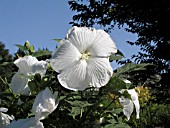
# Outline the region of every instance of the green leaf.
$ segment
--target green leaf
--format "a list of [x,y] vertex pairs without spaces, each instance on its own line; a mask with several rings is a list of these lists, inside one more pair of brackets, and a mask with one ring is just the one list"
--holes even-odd
[[[123,113],[123,109],[121,108],[116,108],[118,109],[107,110],[106,109],[104,113],[111,113],[112,115],[116,115],[121,113],[122,111]],[[113,106],[112,108],[114,108]]]
[[122,123],[121,124],[117,124],[112,128],[131,128],[128,124]]
[[27,51],[28,49],[25,47],[19,44],[15,44],[19,49],[23,51]]
[[123,66],[117,69],[117,73],[116,71],[115,76],[118,76],[124,73],[129,72],[141,70],[146,70],[146,68],[144,67],[151,65],[153,65],[148,63],[136,64],[132,63],[128,63]]
[[29,81],[28,84],[29,87],[32,92],[34,91],[38,91],[37,90],[38,87],[34,81]]
[[0,56],[0,61],[3,59],[1,55]]
[[124,90],[124,94],[123,92],[124,97],[131,99],[131,95],[129,94],[127,90],[125,92]]
[[51,55],[53,53],[51,51],[47,50],[39,50],[35,52],[31,55],[35,57],[39,57],[47,55]]
[[107,106],[107,110],[104,111],[104,113],[110,113],[112,112],[108,109],[112,109],[115,108],[116,104],[115,106],[115,102],[112,102],[114,101],[109,99],[105,99],[101,101],[101,105],[106,108]]
[[57,42],[59,42],[63,39],[51,39]]
[[84,111],[82,108],[76,107],[72,107],[71,112],[69,115],[70,115],[75,119],[76,116],[79,115],[80,115],[81,118],[82,114]]
[[0,66],[4,66],[10,64],[12,64],[12,62],[2,62],[4,63],[0,64]]
[[1,93],[0,95],[1,99],[3,97],[14,97],[14,94],[12,93]]
[[86,101],[81,101],[75,100],[77,101],[66,101],[69,103],[73,106],[82,108],[85,107],[93,105],[91,104],[90,104]]
[[115,90],[118,91],[122,89],[126,89],[126,83],[122,80],[116,77],[112,77],[109,81],[109,83],[108,83],[106,88],[108,88],[111,92]]
[[117,60],[121,60],[123,57],[124,59],[124,57],[123,53],[118,50],[117,53],[113,54],[111,54],[110,58],[109,56],[109,61]]
[[103,127],[101,128],[114,128],[114,124],[108,124]]
[[113,118],[107,121],[112,124],[116,124],[117,123],[116,119]]

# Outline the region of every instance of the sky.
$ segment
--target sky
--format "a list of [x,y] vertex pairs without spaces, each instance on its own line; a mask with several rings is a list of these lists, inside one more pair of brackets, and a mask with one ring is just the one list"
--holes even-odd
[[[58,39],[63,39],[65,36],[67,32],[71,27],[72,26],[68,23],[72,21],[72,16],[77,13],[71,11],[68,4],[68,0],[0,0],[0,41],[4,43],[6,47],[6,49],[9,49],[10,53],[13,54],[17,51],[18,48],[14,44],[19,44],[23,45],[25,41],[29,40],[28,41],[35,46],[35,49],[41,48],[39,49],[47,48],[51,51],[54,51],[56,47],[57,44],[58,43],[51,39],[57,38]],[[115,42],[118,49],[124,54],[126,58],[130,58],[133,54],[138,52],[139,50],[140,52],[139,47],[130,46],[130,45],[125,42],[128,41],[135,41],[137,38],[137,36],[133,34],[127,32],[123,29],[120,29],[116,28],[110,33],[109,33],[111,37]]]

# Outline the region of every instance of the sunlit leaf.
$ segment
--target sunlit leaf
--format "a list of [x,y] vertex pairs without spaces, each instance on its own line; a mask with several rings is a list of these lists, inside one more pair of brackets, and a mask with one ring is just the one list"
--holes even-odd
[[146,66],[153,65],[151,64],[146,63],[138,64],[132,63],[128,63],[123,66],[117,69],[117,73],[116,71],[115,75],[118,76],[121,74],[128,72],[136,71],[141,70],[146,70]]
[[109,61],[120,60],[123,58],[124,58],[124,57],[123,53],[118,50],[118,52],[114,54],[111,54],[110,58],[109,56]]
[[28,49],[25,47],[19,44],[15,44],[19,49],[23,51],[27,51]]
[[57,42],[59,42],[63,39],[51,39]]
[[35,57],[39,57],[47,55],[51,55],[53,53],[51,51],[47,50],[39,50],[35,52],[31,55]]
[[111,91],[117,90],[118,91],[122,89],[126,89],[126,83],[122,80],[118,78],[114,77],[112,77],[107,85],[107,87],[105,88],[107,88]]
[[116,119],[113,118],[107,121],[112,124],[116,124],[117,123]]
[[69,115],[70,115],[75,119],[76,116],[79,115],[80,115],[81,118],[81,116],[84,111],[82,108],[76,107],[72,107],[71,112]]

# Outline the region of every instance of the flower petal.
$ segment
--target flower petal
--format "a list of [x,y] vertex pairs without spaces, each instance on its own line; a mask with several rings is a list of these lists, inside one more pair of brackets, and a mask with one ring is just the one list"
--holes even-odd
[[81,55],[81,54],[74,45],[73,45],[69,42],[67,41],[63,41],[65,42],[61,44],[54,53],[50,61],[51,66],[56,72],[60,72],[66,67],[70,64],[80,59]]
[[129,120],[134,108],[133,109],[134,105],[133,107],[133,102],[129,99],[122,97],[120,98],[119,99],[120,103],[123,107],[123,112],[124,114],[127,118]]
[[139,119],[140,107],[139,100],[138,99],[138,95],[136,91],[134,90],[136,89],[134,89],[127,90],[128,92],[131,96],[131,98],[135,106],[136,110],[136,119]]
[[48,66],[48,63],[45,61],[39,61],[35,63],[32,68],[33,73],[39,73],[41,76],[42,78],[45,74]]
[[87,74],[88,78],[92,85],[93,86],[99,88],[102,86],[106,85],[110,79],[111,75],[112,77],[113,71],[113,70],[111,66],[108,58],[90,58],[87,62],[88,66],[87,67]]
[[0,112],[7,112],[9,110],[6,108],[1,107],[0,110]]
[[96,30],[91,28],[83,27],[77,27],[75,26],[71,28],[68,32],[66,38],[67,39],[78,49],[80,53],[84,53],[91,44],[95,38],[96,36]]
[[131,82],[129,80],[125,79],[122,80],[127,84],[131,84]]
[[32,72],[32,66],[37,62],[38,62],[37,58],[35,57],[30,56],[26,56],[22,58],[20,58],[14,61],[14,64],[18,67],[21,72],[21,73],[25,74],[31,72]]
[[89,47],[87,51],[89,51],[92,56],[107,57],[108,57],[112,54],[110,53],[116,53],[117,51],[116,45],[115,44],[113,40],[111,39],[109,34],[108,34],[103,30],[96,30],[96,37],[94,41],[93,39],[93,42],[90,47]]
[[46,88],[46,89],[42,91],[36,96],[32,109],[33,110],[35,114],[35,118],[38,120],[40,120],[44,119],[57,108],[59,100],[58,102],[56,99],[58,94],[56,91],[54,94],[48,89],[50,88]]
[[12,121],[12,123],[6,127],[9,128],[44,128],[43,123],[38,120],[35,119],[35,117],[31,117],[31,118],[24,119],[20,119],[16,121]]
[[10,86],[10,87],[15,94],[19,94],[20,93],[24,95],[29,95],[30,94],[30,90],[28,85],[28,81],[29,81],[28,77],[27,77],[19,72],[17,72],[12,78],[12,80]]
[[[6,126],[10,124],[10,120],[13,120],[14,118],[12,116],[9,116],[8,114],[5,114],[5,113],[0,112],[0,128],[6,128]],[[6,111],[6,110],[3,110],[7,108],[0,108],[2,111]],[[8,110],[8,109],[7,110]]]
[[77,61],[72,64],[68,66],[58,75],[58,79],[61,85],[66,88],[72,90],[76,91],[78,90],[82,90],[86,89],[89,84],[89,82],[90,81],[86,80],[86,70],[87,64],[85,60],[79,60],[81,61]]

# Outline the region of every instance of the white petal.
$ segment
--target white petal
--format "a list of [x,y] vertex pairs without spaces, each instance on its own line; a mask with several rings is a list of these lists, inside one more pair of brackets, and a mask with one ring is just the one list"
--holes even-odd
[[33,73],[39,73],[41,76],[42,78],[45,74],[48,66],[48,63],[45,61],[39,61],[35,63],[32,68]]
[[36,119],[39,120],[41,120],[45,118],[57,108],[58,104],[59,101],[56,100],[57,98],[58,93],[56,91],[54,94],[48,89],[50,88],[46,88],[46,89],[42,91],[36,96],[32,109],[34,111]]
[[126,79],[122,80],[127,84],[131,84],[132,83],[128,80]]
[[24,95],[29,95],[30,94],[30,90],[28,86],[28,81],[29,81],[28,77],[27,77],[22,74],[19,73],[21,72],[17,72],[12,78],[12,80],[10,86],[10,87],[15,94],[19,94],[20,93]]
[[80,59],[81,55],[81,54],[77,49],[75,46],[68,42],[64,42],[66,43],[62,43],[57,49],[54,53],[50,61],[51,66],[56,72],[60,72],[66,67],[76,61]]
[[89,84],[89,82],[86,78],[86,70],[87,64],[85,60],[79,60],[81,61],[77,61],[72,64],[68,66],[58,75],[58,79],[61,85],[66,88],[72,90],[76,91],[77,90],[82,90],[86,89]]
[[12,123],[6,127],[9,128],[44,128],[43,123],[39,121],[36,120],[35,117],[31,117],[31,118],[24,119],[20,119],[16,121],[12,121]]
[[139,119],[140,106],[138,98],[138,95],[136,91],[134,90],[136,89],[131,89],[126,91],[128,91],[128,92],[131,96],[131,98],[135,106],[136,110],[136,118]]
[[122,97],[120,98],[119,99],[120,103],[123,107],[123,112],[124,114],[127,118],[129,120],[134,108],[133,107],[133,102],[129,99]]
[[117,50],[116,46],[114,42],[106,32],[102,30],[96,30],[96,37],[92,44],[91,45],[87,50],[88,51],[89,51],[92,56],[107,57],[108,57],[112,54],[110,53],[116,53],[117,51]]
[[94,40],[96,36],[96,30],[91,28],[83,27],[77,27],[76,26],[72,27],[68,32],[67,35],[67,39],[78,49],[80,53],[84,53],[87,49],[89,46],[90,48],[90,46]]
[[10,120],[13,120],[13,117],[12,117],[7,114],[0,112],[0,128],[6,128],[6,126],[10,124]]
[[6,108],[1,107],[0,110],[0,112],[7,112],[9,110]]
[[22,58],[20,58],[14,61],[14,64],[18,67],[21,72],[21,73],[25,74],[31,72],[32,72],[32,66],[37,62],[38,62],[37,58],[35,57],[30,56],[26,56]]
[[110,79],[111,75],[112,77],[113,70],[108,59],[109,58],[90,58],[87,62],[88,66],[87,67],[87,72],[88,76],[87,74],[89,80],[94,87],[100,88],[102,86],[106,85]]

